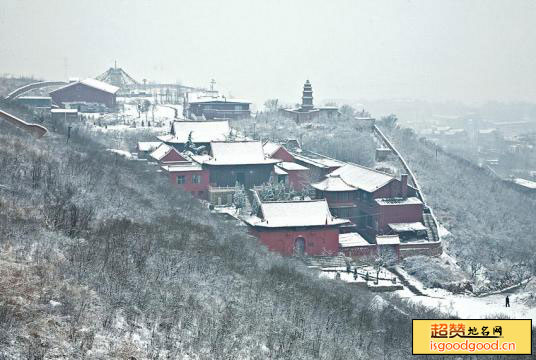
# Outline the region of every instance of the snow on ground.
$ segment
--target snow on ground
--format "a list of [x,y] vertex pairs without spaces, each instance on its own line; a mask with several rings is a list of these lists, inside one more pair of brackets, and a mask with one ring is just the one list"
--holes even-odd
[[[137,105],[133,103],[124,104],[122,111],[118,113],[103,114],[95,113],[83,113],[82,115],[87,119],[87,123],[91,130],[98,132],[123,132],[127,131],[131,132],[147,131],[156,134],[161,134],[168,133],[174,118],[175,112],[174,108],[180,108],[180,105],[157,105],[154,110],[154,119],[152,108],[146,113],[148,114],[143,113],[138,117]],[[151,126],[148,126],[149,122]]]
[[128,151],[116,149],[106,149],[107,151],[118,154],[119,155],[123,156],[128,159],[132,159],[135,158],[133,154]]
[[[523,290],[514,290],[510,293],[495,294],[481,297],[468,294],[454,294],[444,289],[430,288],[425,288],[420,282],[403,271],[403,269],[398,269],[405,279],[427,296],[418,296],[414,294],[406,288],[393,293],[409,302],[442,311],[461,318],[473,319],[490,317],[499,318],[507,318],[532,319],[536,321],[536,307],[525,304],[530,303],[526,300],[533,294]],[[511,307],[506,309],[505,305],[505,296],[509,294]]]

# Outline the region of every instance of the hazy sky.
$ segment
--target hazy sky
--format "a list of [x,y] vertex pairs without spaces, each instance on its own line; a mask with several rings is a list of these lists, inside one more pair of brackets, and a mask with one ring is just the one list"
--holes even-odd
[[114,60],[135,78],[207,86],[210,79],[215,78],[219,87],[230,91],[233,96],[249,98],[258,102],[275,97],[291,102],[298,102],[305,78],[311,79],[316,98],[374,99],[387,98],[409,98],[433,100],[461,100],[469,102],[491,100],[515,100],[536,101],[536,1],[462,1],[300,0],[232,0],[224,1],[184,0],[150,1],[2,0],[0,10],[0,73],[24,74],[51,79],[63,79],[67,76],[95,76],[113,65]]

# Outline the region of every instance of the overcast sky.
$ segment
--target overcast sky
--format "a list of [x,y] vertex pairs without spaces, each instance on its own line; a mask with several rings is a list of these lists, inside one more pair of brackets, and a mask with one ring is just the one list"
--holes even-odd
[[49,79],[95,76],[113,65],[114,60],[135,78],[207,86],[211,78],[215,78],[218,87],[228,90],[233,96],[248,98],[260,103],[268,97],[298,103],[304,79],[311,79],[316,98],[372,99],[403,98],[439,101],[458,100],[469,102],[492,100],[507,101],[515,100],[536,101],[536,1],[465,1],[446,0],[440,1],[276,0],[197,0],[135,1],[93,0],[89,1],[61,0],[2,0],[0,12],[0,73],[32,75]]

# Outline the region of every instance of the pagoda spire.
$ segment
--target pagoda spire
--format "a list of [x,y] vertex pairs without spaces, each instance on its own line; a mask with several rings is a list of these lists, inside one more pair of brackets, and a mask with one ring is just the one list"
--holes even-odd
[[303,89],[302,104],[301,109],[304,111],[310,111],[314,109],[313,100],[313,93],[312,86],[309,80],[306,80]]

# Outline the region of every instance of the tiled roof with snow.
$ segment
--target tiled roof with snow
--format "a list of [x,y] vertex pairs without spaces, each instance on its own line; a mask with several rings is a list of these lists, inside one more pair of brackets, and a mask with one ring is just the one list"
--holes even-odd
[[292,151],[291,154],[296,159],[311,165],[322,168],[326,168],[341,167],[347,163],[319,154],[310,151],[306,151],[301,149],[296,150],[298,151]]
[[398,235],[377,235],[376,238],[376,243],[381,246],[384,245],[395,245],[400,244],[400,240]]
[[203,162],[206,164],[213,165],[235,165],[258,164],[274,164],[280,161],[279,160],[273,159],[267,159],[265,158],[261,142],[257,141],[238,141],[234,142],[211,142],[211,158]]
[[113,94],[117,93],[119,90],[119,88],[115,86],[109,84],[92,78],[87,78],[87,79],[80,81],[72,82],[53,91],[50,92],[52,93],[67,88],[68,88],[77,84],[82,84],[99,90]]
[[235,98],[231,98],[221,95],[214,96],[210,94],[194,93],[188,93],[188,103],[192,104],[193,103],[206,103],[217,102],[240,103],[244,103],[249,104],[252,102],[244,99]]
[[189,134],[192,133],[192,140],[194,143],[208,143],[212,141],[225,141],[230,134],[231,130],[228,120],[222,121],[175,121],[173,124],[174,135],[170,135],[170,134],[158,137],[160,140],[171,143],[186,143],[188,140]]
[[305,171],[310,169],[306,167],[293,162],[280,162],[282,163],[278,163],[278,166],[283,169],[289,171],[296,171],[298,170]]
[[277,165],[275,165],[274,168],[274,173],[277,175],[287,175],[289,174]]
[[268,142],[264,143],[263,148],[264,152],[267,157],[272,157],[277,150],[278,150],[283,146],[279,144],[273,142],[267,141]]
[[353,191],[358,190],[354,187],[349,185],[343,181],[340,177],[336,177],[328,176],[323,180],[317,183],[311,184],[312,187],[321,191]]
[[265,202],[260,205],[263,218],[255,217],[251,217],[244,220],[252,226],[275,228],[282,227],[324,226],[329,225],[339,225],[349,223],[349,220],[336,218],[331,215],[328,205],[325,199],[320,200],[291,201],[271,202]]
[[92,78],[88,78],[86,79],[81,81],[82,84],[107,92],[114,94],[118,91],[119,91],[119,87],[109,84],[105,82],[101,81]]
[[394,177],[385,173],[365,167],[355,164],[347,164],[339,168],[328,174],[328,177],[339,177],[343,182],[352,187],[372,193],[395,179]]
[[163,143],[155,149],[150,155],[150,156],[158,161],[159,161],[171,151],[176,151],[174,148],[166,144],[163,144]]
[[424,231],[427,229],[426,228],[422,223],[418,222],[412,222],[410,223],[389,223],[388,226],[395,232],[399,232],[418,231]]
[[163,143],[161,142],[138,142],[137,149],[138,147],[138,151],[152,151],[157,148]]
[[339,237],[339,244],[341,248],[346,248],[362,246],[374,246],[374,244],[371,244],[362,237],[359,233],[353,232],[352,233],[348,233],[340,234]]

